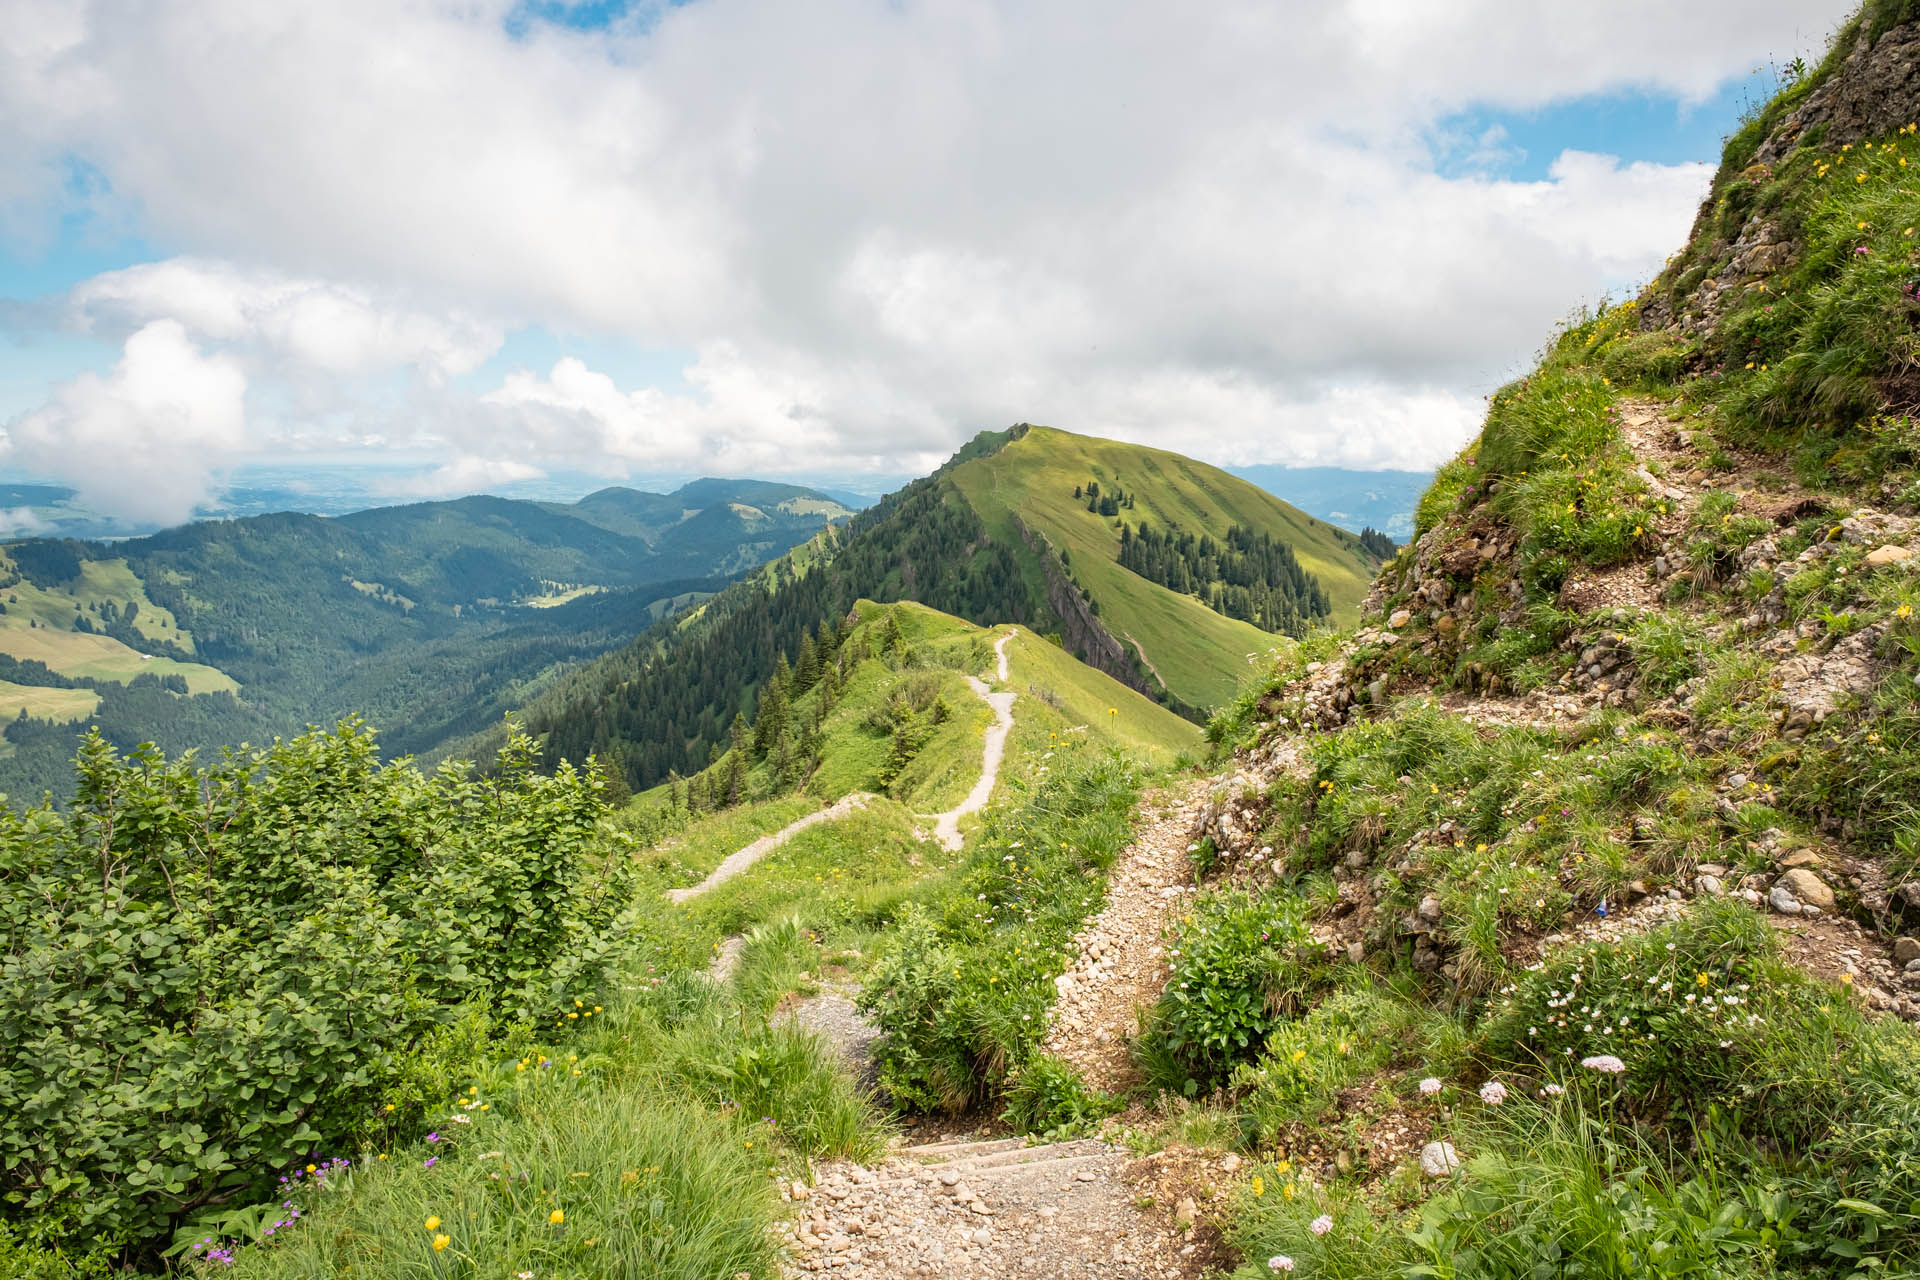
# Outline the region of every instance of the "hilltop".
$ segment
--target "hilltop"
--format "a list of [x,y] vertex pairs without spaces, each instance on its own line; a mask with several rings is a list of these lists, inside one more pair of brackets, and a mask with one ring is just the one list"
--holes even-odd
[[1025,425],[977,436],[942,467],[619,651],[575,672],[526,706],[526,720],[552,762],[595,754],[612,759],[636,789],[703,767],[735,715],[750,710],[780,653],[796,654],[802,638],[846,615],[856,600],[911,600],[978,623],[1012,622],[1057,639],[1064,651],[1194,720],[1232,695],[1253,657],[1354,612],[1374,564],[1393,547],[1381,534],[1354,535],[1304,514],[1242,480],[1177,454]]

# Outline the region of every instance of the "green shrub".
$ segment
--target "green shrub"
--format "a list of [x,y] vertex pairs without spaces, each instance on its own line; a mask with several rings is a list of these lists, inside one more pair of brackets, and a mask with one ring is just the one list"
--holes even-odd
[[[1484,1050],[1492,1060],[1620,1095],[1641,1116],[1659,1117],[1703,1114],[1710,1105],[1723,1109],[1751,1134],[1791,1149],[1824,1134],[1834,1117],[1850,1111],[1848,1053],[1864,1034],[1865,1020],[1850,1002],[1779,960],[1771,926],[1743,904],[1705,900],[1679,922],[1613,943],[1594,943],[1564,951],[1517,981],[1487,1032]],[[1611,1055],[1625,1065],[1618,1077],[1603,1078],[1577,1064],[1598,1055]]]
[[1124,1107],[1123,1100],[1089,1087],[1071,1065],[1052,1055],[1041,1053],[1029,1057],[1009,1076],[1006,1089],[1007,1106],[1001,1118],[1018,1132],[1039,1134],[1052,1142],[1087,1133]]
[[555,1018],[599,979],[627,897],[624,867],[590,778],[565,768],[549,779],[531,772],[531,742],[516,735],[485,781],[452,767],[426,778],[406,765],[382,766],[370,734],[350,724],[198,768],[144,748],[123,761],[96,736],[82,750],[74,810],[0,814],[0,1162],[8,1171],[7,1218],[61,1211],[75,1240],[149,1243],[204,1205],[265,1197],[276,1170],[416,1123],[418,1110],[381,1111],[412,1052],[431,1046],[442,1027],[474,1020],[482,1040],[501,1024]]
[[1070,960],[1069,939],[1104,900],[1104,872],[1127,841],[1138,782],[1134,769],[1117,755],[1086,749],[1060,752],[1029,781],[1019,802],[990,812],[959,873],[902,911],[864,985],[858,1002],[885,1034],[875,1049],[882,1086],[899,1102],[916,1108],[956,1110],[987,1098],[1033,1054],[1044,1035],[1054,994],[1053,980]]
[[1256,895],[1236,888],[1201,895],[1176,927],[1168,953],[1172,969],[1151,1021],[1151,1030],[1184,1071],[1186,1079],[1154,1081],[1162,1087],[1176,1086],[1188,1096],[1224,1079],[1234,1066],[1253,1057],[1285,1016],[1304,1011],[1310,999],[1328,986],[1332,968],[1324,945],[1310,938],[1302,900],[1278,890]]

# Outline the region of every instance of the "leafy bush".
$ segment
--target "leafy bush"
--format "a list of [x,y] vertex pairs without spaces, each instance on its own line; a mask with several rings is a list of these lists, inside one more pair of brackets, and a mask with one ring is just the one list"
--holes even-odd
[[1009,1076],[1006,1088],[1007,1106],[1001,1118],[1017,1131],[1038,1134],[1055,1141],[1083,1134],[1122,1109],[1123,1100],[1089,1087],[1071,1065],[1051,1055],[1039,1053],[1026,1060]]
[[1259,895],[1232,889],[1202,895],[1180,922],[1168,953],[1172,963],[1167,985],[1151,1019],[1150,1033],[1164,1044],[1173,1061],[1185,1068],[1186,1080],[1154,1082],[1163,1086],[1176,1085],[1189,1096],[1225,1077],[1236,1064],[1253,1057],[1284,1016],[1304,1010],[1309,999],[1327,986],[1332,969],[1324,945],[1309,937],[1302,900],[1278,890]]
[[1126,843],[1137,779],[1132,768],[1115,754],[1061,753],[1037,772],[1022,803],[989,814],[959,875],[904,910],[868,977],[858,1002],[886,1035],[876,1046],[882,1086],[898,1101],[917,1108],[955,1110],[986,1097],[1031,1056],[1044,1035],[1056,977],[1071,957],[1066,947],[1080,923],[1098,910],[1103,897],[1101,873]]
[[1622,1097],[1642,1116],[1690,1115],[1718,1105],[1750,1133],[1793,1148],[1823,1134],[1835,1116],[1850,1112],[1848,1056],[1864,1032],[1864,1019],[1851,1003],[1778,960],[1772,929],[1763,918],[1738,903],[1709,899],[1678,923],[1612,943],[1595,943],[1565,951],[1521,978],[1488,1029],[1484,1050],[1494,1061],[1586,1082],[1571,1064],[1596,1055],[1612,1055],[1625,1065],[1617,1080]]
[[262,750],[230,755],[206,770],[145,748],[122,760],[96,736],[83,749],[74,810],[0,814],[0,1164],[8,1169],[7,1217],[63,1212],[63,1230],[87,1242],[149,1243],[202,1206],[262,1198],[278,1168],[418,1120],[409,1110],[381,1111],[409,1056],[445,1025],[477,1015],[484,1023],[556,1018],[595,983],[617,934],[628,883],[591,780],[567,768],[547,778],[531,772],[531,742],[515,736],[489,779],[473,780],[453,766],[427,778],[405,765],[381,767],[371,734],[347,723]]

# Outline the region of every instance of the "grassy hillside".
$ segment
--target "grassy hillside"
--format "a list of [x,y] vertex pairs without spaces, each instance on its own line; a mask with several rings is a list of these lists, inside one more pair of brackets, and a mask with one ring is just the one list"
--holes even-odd
[[[1344,625],[1353,619],[1374,567],[1353,535],[1302,513],[1248,482],[1178,454],[1035,426],[994,453],[955,466],[950,475],[995,539],[1025,551],[1015,518],[1067,555],[1072,573],[1099,607],[1101,620],[1179,698],[1196,706],[1213,707],[1231,697],[1245,676],[1247,656],[1266,652],[1274,643],[1274,635],[1251,624],[1223,616],[1190,596],[1177,594],[1118,565],[1120,520],[1139,527],[1169,528],[1222,539],[1235,524],[1269,533],[1290,545],[1301,564],[1323,584],[1334,604],[1333,621]],[[1108,519],[1089,512],[1074,491],[1090,479],[1136,496],[1135,508]]]
[[1011,758],[1038,758],[1065,733],[1161,767],[1201,746],[1198,727],[1066,654],[1057,645],[1023,628],[982,628],[912,602],[881,604],[862,600],[832,639],[811,649],[822,672],[803,681],[804,659],[781,678],[784,730],[768,735],[742,721],[746,744],[720,753],[708,769],[634,796],[625,814],[631,830],[659,844],[659,856],[681,885],[695,883],[730,852],[824,804],[855,792],[879,793],[913,814],[929,815],[957,805],[980,777],[983,734],[994,716],[967,684],[968,675],[995,682],[994,642],[1011,631],[1008,686],[1016,695]]

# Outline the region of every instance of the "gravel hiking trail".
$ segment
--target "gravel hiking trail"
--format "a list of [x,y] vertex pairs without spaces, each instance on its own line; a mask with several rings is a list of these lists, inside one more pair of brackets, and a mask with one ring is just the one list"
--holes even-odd
[[1200,779],[1146,795],[1142,800],[1143,826],[1111,870],[1105,907],[1074,939],[1076,958],[1069,970],[1055,979],[1057,996],[1044,1049],[1078,1067],[1089,1086],[1109,1090],[1132,1083],[1137,1073],[1128,1053],[1127,1040],[1138,1028],[1138,1010],[1159,1000],[1168,972],[1162,933],[1193,890],[1193,868],[1186,851],[1207,796],[1210,780]]
[[[1210,1258],[1175,1215],[1154,1206],[1138,1185],[1150,1162],[1135,1162],[1125,1149],[1093,1139],[1035,1146],[1014,1139],[899,1146],[871,1167],[839,1162],[821,1166],[815,1187],[794,1183],[784,1191],[792,1214],[783,1237],[790,1251],[785,1267],[788,1277],[819,1273],[877,1277],[978,1277],[996,1280],[1126,1280],[1197,1275]],[[1179,1210],[1191,1222],[1193,1205],[1183,1203]]]
[[[995,711],[996,722],[985,731],[982,775],[968,795],[956,808],[936,816],[936,837],[947,850],[956,851],[962,847],[963,841],[959,828],[960,819],[985,807],[996,785],[1007,738],[1013,726],[1012,709],[1015,695],[1012,691],[991,692],[988,685],[976,677],[968,676],[967,681],[971,689]],[[998,681],[1005,685],[1010,679],[1006,647],[1016,633],[1010,630],[995,643]]]

